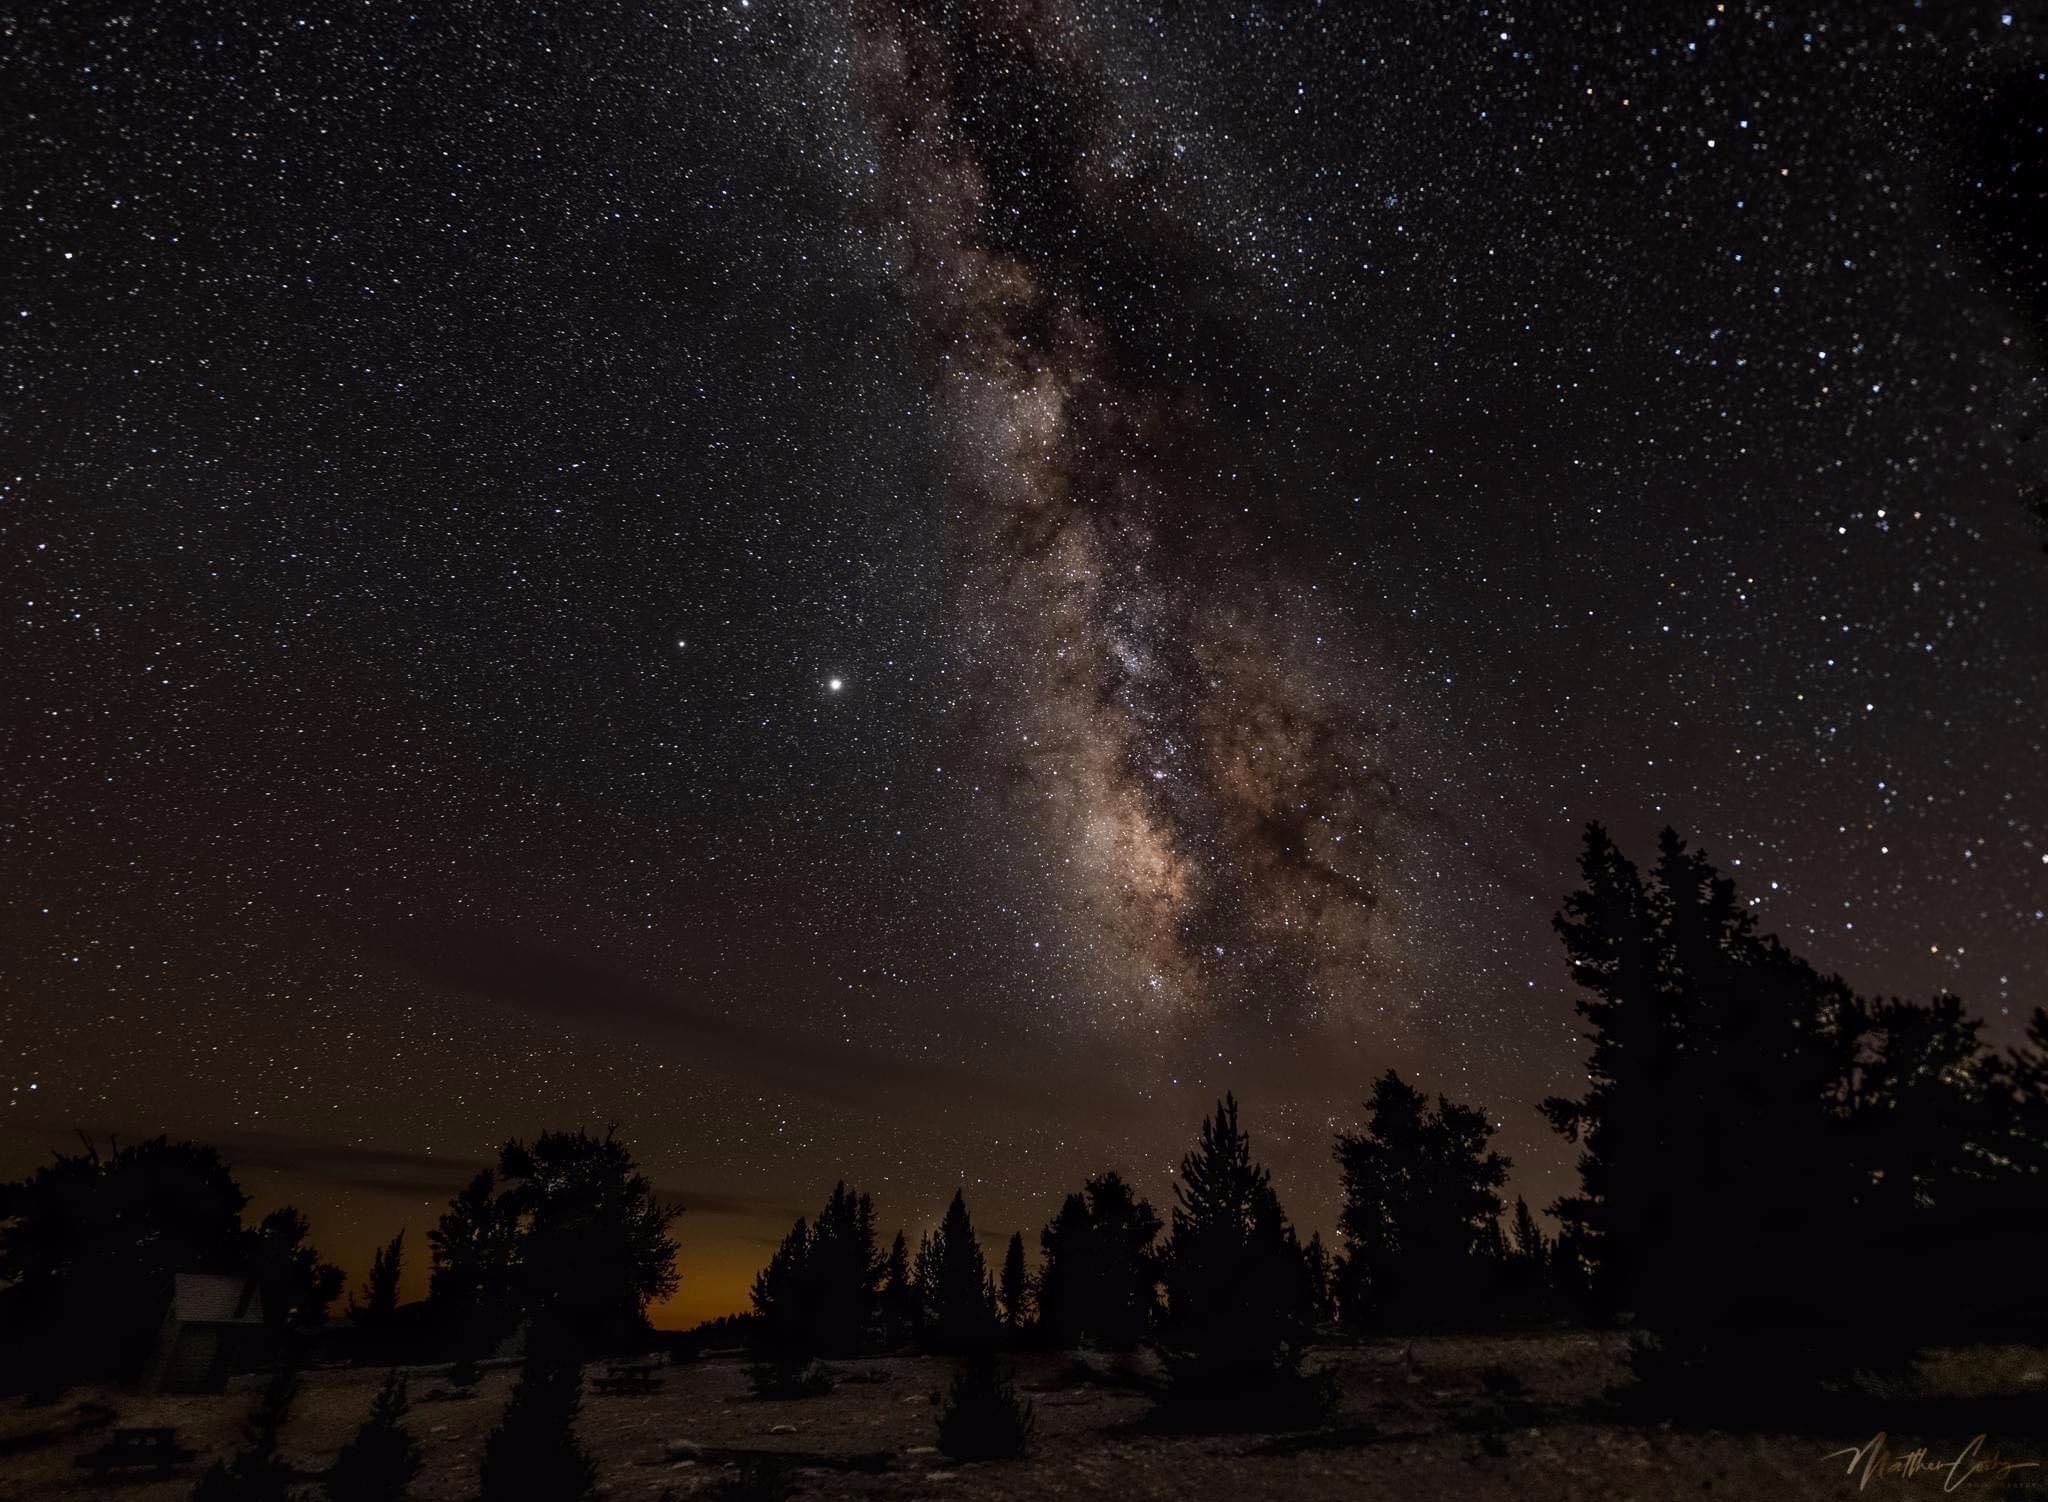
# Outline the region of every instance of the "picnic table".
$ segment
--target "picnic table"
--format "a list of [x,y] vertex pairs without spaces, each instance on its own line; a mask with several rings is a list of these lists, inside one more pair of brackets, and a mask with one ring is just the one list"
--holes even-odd
[[195,1451],[177,1446],[175,1427],[115,1428],[102,1448],[76,1458],[75,1464],[103,1476],[111,1472],[152,1469],[163,1475],[195,1458]]

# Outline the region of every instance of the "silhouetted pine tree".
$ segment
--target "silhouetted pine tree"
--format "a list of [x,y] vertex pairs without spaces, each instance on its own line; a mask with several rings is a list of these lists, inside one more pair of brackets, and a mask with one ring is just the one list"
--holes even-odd
[[1667,1118],[1670,1088],[1677,1071],[1678,1039],[1659,1002],[1661,961],[1649,896],[1637,871],[1597,823],[1588,827],[1580,860],[1583,888],[1569,896],[1554,925],[1563,939],[1580,994],[1575,1009],[1591,1024],[1588,1095],[1577,1101],[1553,1096],[1541,1106],[1556,1131],[1580,1146],[1580,1192],[1560,1198],[1551,1209],[1561,1222],[1560,1255],[1574,1264],[1594,1315],[1608,1318],[1630,1305],[1649,1261],[1672,1234],[1672,1203],[1681,1188],[1660,1170],[1675,1134]]
[[[1986,1070],[1988,1091],[1999,1104],[1992,1156],[2009,1167],[2014,1197],[2038,1211],[2048,1207],[2048,1010],[2037,1006],[2030,1015],[2023,1042],[2011,1047]],[[2034,1265],[2048,1267],[2048,1256]]]
[[811,1247],[810,1283],[813,1289],[812,1327],[816,1349],[827,1356],[854,1356],[867,1347],[879,1290],[887,1266],[878,1252],[872,1196],[852,1193],[843,1182],[836,1185],[814,1225]]
[[859,1354],[869,1342],[886,1263],[877,1255],[871,1197],[850,1192],[842,1182],[834,1188],[815,1224],[799,1218],[755,1281],[751,1293],[756,1318],[751,1342],[759,1361],[753,1374],[757,1391],[766,1396],[807,1396],[827,1389],[827,1382],[808,1368],[814,1355],[845,1357]]
[[1338,1278],[1345,1320],[1355,1326],[1394,1324],[1418,1329],[1468,1324],[1488,1313],[1484,1301],[1504,1259],[1497,1219],[1503,1206],[1497,1193],[1512,1163],[1488,1149],[1491,1133],[1483,1111],[1438,1097],[1434,1111],[1423,1094],[1390,1070],[1374,1085],[1366,1134],[1339,1134],[1335,1142],[1345,1198],[1339,1224],[1347,1247]]
[[747,1338],[754,1358],[747,1370],[753,1393],[762,1398],[793,1399],[821,1395],[831,1389],[830,1375],[816,1365],[818,1296],[815,1236],[809,1222],[799,1217],[755,1280],[750,1293],[756,1317]]
[[932,1306],[928,1340],[934,1348],[955,1351],[969,1350],[992,1341],[996,1325],[996,1314],[987,1265],[961,1192],[957,1190],[931,1242]]
[[1551,1243],[1542,1232],[1524,1198],[1518,1194],[1516,1199],[1512,1225],[1512,1253],[1520,1263],[1540,1272],[1547,1267],[1551,1251]]
[[1155,1211],[1114,1171],[1088,1180],[1082,1192],[1068,1195],[1056,1216],[1039,1233],[1042,1257],[1038,1285],[1039,1326],[1042,1337],[1055,1348],[1071,1348],[1087,1340],[1115,1350],[1130,1350],[1149,1333],[1156,1319],[1158,1275],[1154,1243],[1163,1225]]
[[781,1350],[808,1350],[810,1343],[809,1312],[806,1300],[812,1234],[807,1220],[799,1216],[751,1285],[750,1299],[757,1318],[755,1344],[761,1348]]
[[909,1254],[905,1235],[899,1230],[892,1243],[886,1262],[880,1299],[883,1313],[883,1345],[892,1349],[913,1338],[917,1327],[915,1312],[916,1293],[912,1283]]
[[388,1244],[373,1251],[372,1261],[361,1300],[351,1297],[348,1311],[350,1319],[361,1328],[374,1331],[389,1325],[398,1307],[403,1255],[404,1232],[402,1228]]
[[938,1306],[939,1262],[935,1240],[930,1232],[922,1232],[912,1266],[912,1335],[921,1347],[929,1344]]
[[403,1425],[409,1406],[404,1375],[393,1369],[373,1402],[368,1418],[338,1454],[326,1478],[327,1493],[336,1502],[400,1502],[424,1463],[418,1443]]
[[1008,1333],[1014,1338],[1023,1327],[1028,1314],[1029,1282],[1022,1233],[1014,1233],[1007,1248],[1002,1270],[999,1298],[1003,1322]]
[[1992,1152],[2005,1168],[1990,1196],[1994,1206],[1985,1219],[2000,1227],[1999,1253],[1983,1286],[1988,1294],[1971,1312],[1980,1330],[1988,1326],[2016,1333],[2036,1344],[2048,1344],[2048,1216],[2048,1010],[2037,1006],[2030,1016],[2024,1042],[2009,1049],[1990,1073],[1990,1087],[2002,1106]]
[[260,1285],[266,1323],[275,1338],[290,1329],[325,1325],[333,1301],[340,1295],[345,1279],[342,1269],[325,1261],[309,1242],[310,1224],[294,1207],[286,1205],[267,1214],[252,1235],[250,1266]]
[[1887,1329],[1911,1332],[1919,1342],[2005,1341],[2048,1333],[2048,1306],[2038,1269],[2048,1265],[2048,1175],[2043,1172],[2040,1077],[2043,1017],[2036,1011],[2027,1042],[1996,1056],[1980,1040],[1981,1024],[1945,995],[1925,1006],[1892,1000],[1868,1005],[1869,1027],[1847,1111],[1859,1181],[1860,1246],[1842,1276],[1843,1297],[1885,1307]]
[[1964,1305],[1949,1290],[1985,1286],[1983,1258],[1943,1261],[1961,1246],[2012,1247],[2030,1212],[2008,1143],[2016,1093],[1956,1001],[1868,1003],[1761,934],[1729,881],[1667,829],[1648,884],[1593,825],[1580,863],[1585,883],[1557,919],[1592,1028],[1591,1086],[1584,1098],[1544,1103],[1554,1125],[1581,1146],[1581,1190],[1553,1207],[1564,1227],[1553,1259],[1565,1281],[1582,1274],[1599,1310],[1630,1313],[1642,1336],[1637,1370],[1687,1401],[1742,1396],[1777,1403],[1855,1369],[1902,1365],[1925,1341],[1954,1335]]
[[1635,1313],[1654,1343],[1638,1357],[1644,1374],[1719,1398],[1742,1373],[1760,1366],[1762,1379],[1790,1394],[1813,1390],[1825,1375],[1883,1361],[1896,1336],[1840,1299],[1842,1265],[1857,1243],[1845,1235],[1863,1191],[1836,1104],[1849,1087],[1867,1012],[1842,982],[1821,977],[1772,938],[1760,936],[1730,882],[1668,830],[1662,836],[1652,892],[1661,963],[1659,1000],[1677,1044],[1665,1118],[1673,1127],[1665,1173],[1685,1189],[1669,1208],[1672,1241],[1658,1250],[1654,1273],[1638,1285]]
[[1311,1324],[1325,1324],[1337,1318],[1336,1275],[1331,1257],[1317,1232],[1312,1234],[1302,1253],[1304,1290],[1307,1307],[1307,1318]]
[[[1826,1218],[1849,1208],[1848,1166],[1828,1103],[1845,1087],[1854,1050],[1853,998],[1762,937],[1726,880],[1667,829],[1649,887],[1596,824],[1588,829],[1581,867],[1585,882],[1556,921],[1581,988],[1580,1012],[1595,1024],[1588,1096],[1544,1103],[1555,1127],[1581,1144],[1581,1191],[1553,1207],[1566,1229],[1563,1250],[1590,1265],[1589,1285],[1602,1311],[1629,1311],[1650,1340],[1643,1369],[1710,1387],[1716,1349],[1732,1359],[1770,1328],[1813,1354],[1817,1338],[1789,1339],[1789,1325],[1825,1323]],[[1788,1375],[1794,1365],[1780,1348],[1772,1368]]]
[[2002,1082],[2011,1093],[2013,1109],[2009,1122],[2006,1150],[2020,1173],[2048,1178],[2048,1010],[2037,1006],[2030,1015],[2024,1043],[2010,1049],[2001,1067]]
[[1507,1248],[1502,1265],[1501,1291],[1507,1303],[1523,1312],[1539,1309],[1549,1302],[1552,1268],[1552,1243],[1544,1234],[1524,1198],[1518,1195],[1505,1241]]
[[487,1354],[518,1320],[520,1299],[514,1273],[518,1227],[512,1204],[498,1196],[496,1172],[488,1168],[480,1170],[452,1199],[428,1237],[431,1259],[428,1304],[444,1337],[469,1358]]
[[552,1319],[540,1315],[530,1324],[522,1367],[503,1415],[484,1443],[481,1474],[481,1502],[572,1502],[589,1494],[595,1482],[596,1464],[575,1433],[581,1398],[581,1362],[571,1334]]
[[1227,1094],[1203,1125],[1197,1147],[1183,1158],[1164,1263],[1168,1316],[1163,1342],[1173,1402],[1212,1406],[1211,1421],[1259,1424],[1318,1418],[1327,1395],[1302,1377],[1300,1362],[1305,1341],[1302,1255],[1263,1167],[1252,1161],[1249,1136],[1240,1129],[1235,1096]]

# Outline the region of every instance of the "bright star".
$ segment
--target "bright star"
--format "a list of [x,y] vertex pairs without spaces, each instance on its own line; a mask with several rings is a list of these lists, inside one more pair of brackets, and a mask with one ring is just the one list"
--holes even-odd
[[843,685],[842,679],[835,677],[828,680],[828,687],[830,691],[837,693],[842,689]]

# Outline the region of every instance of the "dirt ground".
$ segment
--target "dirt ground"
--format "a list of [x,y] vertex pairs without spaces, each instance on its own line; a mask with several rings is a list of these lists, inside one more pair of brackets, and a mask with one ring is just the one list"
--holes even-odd
[[[935,1451],[934,1400],[951,1368],[938,1358],[881,1358],[838,1366],[842,1380],[828,1396],[784,1403],[751,1398],[740,1361],[714,1358],[662,1369],[662,1389],[643,1397],[586,1393],[580,1432],[599,1462],[603,1494],[635,1502],[717,1495],[754,1453],[786,1457],[794,1497],[905,1497],[1187,1499],[1598,1499],[1903,1496],[2048,1496],[2048,1352],[2016,1350],[1974,1357],[1960,1384],[2020,1396],[1998,1408],[2006,1425],[1979,1455],[2044,1464],[1994,1477],[1943,1470],[1973,1433],[1891,1436],[1896,1455],[1926,1445],[1928,1462],[1915,1476],[1874,1474],[1863,1487],[1829,1451],[1866,1442],[1887,1423],[1877,1398],[1864,1433],[1756,1435],[1626,1424],[1601,1414],[1601,1395],[1622,1377],[1623,1346],[1615,1339],[1582,1333],[1535,1336],[1378,1341],[1317,1352],[1339,1379],[1340,1408],[1320,1430],[1295,1435],[1156,1434],[1141,1424],[1151,1404],[1130,1382],[1131,1359],[1023,1356],[1017,1370],[1036,1408],[1037,1442],[1026,1460],[955,1466]],[[0,1409],[0,1502],[106,1495],[139,1502],[188,1497],[199,1466],[232,1448],[262,1383],[246,1378],[217,1398],[73,1392],[53,1406]],[[482,1440],[503,1407],[514,1373],[489,1368],[475,1397],[434,1400],[444,1368],[413,1371],[411,1428],[423,1443],[427,1462],[412,1495],[427,1502],[474,1498]],[[316,1478],[365,1414],[383,1373],[364,1370],[308,1371],[281,1446],[310,1500],[324,1495]],[[201,1459],[168,1480],[92,1482],[72,1463],[115,1426],[173,1425]]]

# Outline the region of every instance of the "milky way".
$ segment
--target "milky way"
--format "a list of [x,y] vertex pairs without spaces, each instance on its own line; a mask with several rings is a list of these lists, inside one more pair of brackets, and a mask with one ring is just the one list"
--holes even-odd
[[1148,207],[1178,196],[1170,164],[1152,142],[1112,137],[1093,79],[1052,6],[933,7],[928,14],[883,4],[863,17],[864,77],[877,119],[895,270],[907,290],[958,457],[959,592],[985,707],[983,728],[1078,902],[1101,928],[1124,987],[1171,1005],[1246,1001],[1297,1016],[1386,984],[1399,967],[1398,923],[1382,875],[1400,835],[1389,737],[1361,702],[1369,691],[1351,623],[1329,608],[1289,548],[1266,545],[1287,508],[1237,456],[1249,451],[1248,415],[1226,384],[1253,375],[1215,290],[1225,278],[1181,225]]

